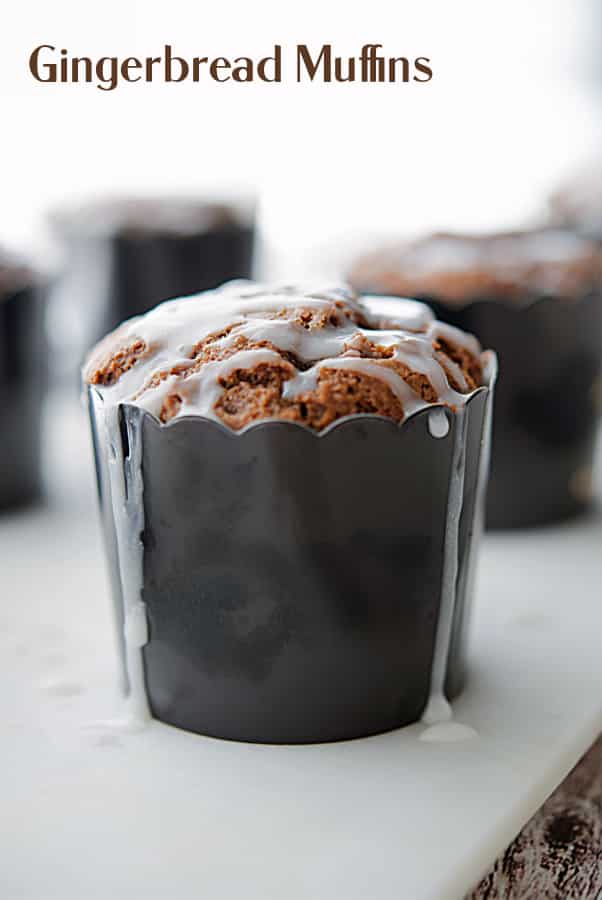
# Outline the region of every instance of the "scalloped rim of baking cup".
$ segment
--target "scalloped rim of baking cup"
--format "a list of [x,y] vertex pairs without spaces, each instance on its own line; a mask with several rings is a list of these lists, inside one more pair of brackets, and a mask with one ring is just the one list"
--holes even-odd
[[497,371],[496,355],[487,351],[485,381],[456,411],[437,403],[413,413],[401,423],[370,414],[346,416],[318,433],[300,423],[261,419],[236,433],[217,420],[185,415],[162,425],[150,412],[128,403],[108,408],[94,386],[88,392],[102,516],[129,714],[141,722],[151,717],[185,729],[222,738],[269,743],[313,743],[365,736],[423,720],[426,736],[450,725],[453,715],[450,703],[464,683],[467,632],[488,464],[492,393]]

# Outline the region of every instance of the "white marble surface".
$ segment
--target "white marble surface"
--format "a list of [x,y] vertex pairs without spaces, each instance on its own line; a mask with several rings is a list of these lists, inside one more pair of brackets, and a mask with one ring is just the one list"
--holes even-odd
[[0,518],[0,811],[0,896],[6,900],[75,900],[144,898],[230,900],[313,900],[317,897],[371,900],[459,900],[563,777],[602,728],[602,517],[536,532],[486,538],[483,548],[473,634],[470,685],[455,707],[457,719],[477,730],[478,738],[462,743],[436,744],[421,742],[419,725],[374,738],[325,746],[271,747],[236,744],[198,737],[155,723],[139,733],[120,729],[112,625],[95,511],[89,453],[82,417],[60,414],[62,442],[49,430],[51,497],[45,508]]

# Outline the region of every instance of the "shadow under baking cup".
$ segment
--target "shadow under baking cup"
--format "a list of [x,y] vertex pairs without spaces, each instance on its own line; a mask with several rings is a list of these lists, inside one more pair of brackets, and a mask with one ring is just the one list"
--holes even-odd
[[[144,410],[128,404],[119,408],[119,434],[106,435],[102,397],[92,388],[88,389],[101,505],[126,687],[128,683],[127,610],[133,599],[125,596],[124,575],[140,565],[140,597],[145,605],[148,629],[141,648],[145,687],[151,714],[163,722],[206,735],[253,742],[298,743],[333,741],[377,733],[417,721],[428,702],[443,599],[451,481],[460,484],[452,614],[445,654],[445,692],[450,699],[460,691],[464,680],[466,634],[487,453],[489,390],[482,387],[470,397],[461,415],[439,406],[420,411],[400,425],[378,416],[353,416],[337,422],[319,435],[296,423],[259,422],[236,434],[217,422],[199,417],[181,418],[163,426]],[[109,470],[116,452],[126,469],[125,516],[143,505],[143,526],[138,548],[122,539]],[[141,467],[143,489],[137,493],[132,461]],[[433,412],[439,417],[435,437],[429,425]],[[462,459],[456,457],[461,435]]]
[[487,503],[486,525],[492,528],[530,527],[551,523],[582,513],[592,502],[592,473],[600,413],[602,358],[602,295],[592,293],[575,301],[547,295],[524,306],[482,298],[457,309],[426,297],[437,317],[477,336],[483,345],[494,347],[499,360],[500,373],[496,384],[491,466]]
[[40,463],[40,439],[42,406],[45,389],[47,366],[47,353],[44,329],[45,302],[41,285],[32,285],[0,297],[0,414],[1,428],[0,451],[0,509],[28,504],[39,497],[41,490]]

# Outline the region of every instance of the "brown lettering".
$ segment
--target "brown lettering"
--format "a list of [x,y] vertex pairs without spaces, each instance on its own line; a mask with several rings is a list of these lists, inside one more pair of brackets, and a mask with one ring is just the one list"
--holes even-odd
[[319,55],[314,64],[309,49],[305,44],[297,45],[297,80],[299,83],[302,79],[302,67],[304,68],[311,81],[313,81],[321,64],[324,66],[323,82],[331,82],[331,57],[332,46],[328,44],[323,45]]
[[40,82],[48,82],[55,83],[57,79],[56,63],[40,63],[40,55],[42,51],[47,50],[54,51],[56,48],[52,45],[40,45],[34,49],[29,58],[29,69],[33,77]]
[[[182,58],[172,54],[172,49],[171,45],[165,45],[165,81],[170,83],[173,82],[180,82],[186,79],[188,75],[189,69],[188,63]],[[179,66],[179,72],[178,77],[174,77],[173,72],[174,63]]]
[[[427,77],[421,78],[416,75],[413,76],[413,80],[417,82],[427,82],[431,80],[433,76],[432,68],[430,66],[430,59],[428,58],[420,57],[416,59],[414,64],[417,71],[425,75]],[[429,65],[422,65],[425,63]]]
[[230,80],[231,77],[229,73],[222,78],[219,72],[220,69],[231,69],[231,64],[225,57],[218,57],[211,61],[209,68],[210,74],[213,79],[220,82],[224,82]]
[[133,78],[130,73],[130,69],[138,70],[142,68],[142,64],[140,60],[134,57],[129,57],[124,59],[121,65],[121,74],[124,79],[129,82],[136,82],[141,80],[142,76],[138,75]]

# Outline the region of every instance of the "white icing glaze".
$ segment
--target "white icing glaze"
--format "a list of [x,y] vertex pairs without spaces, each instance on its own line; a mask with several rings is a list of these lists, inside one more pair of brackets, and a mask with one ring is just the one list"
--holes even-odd
[[363,296],[361,302],[368,309],[372,316],[380,319],[389,325],[397,321],[402,327],[417,331],[426,329],[434,319],[434,315],[431,309],[425,304],[411,299],[385,296],[369,296]]
[[[452,721],[453,714],[451,706],[445,695],[445,683],[449,658],[458,590],[459,546],[459,531],[463,500],[466,448],[466,413],[461,408],[456,415],[456,428],[448,500],[441,601],[432,668],[429,696],[421,721],[428,726],[420,735],[421,740],[433,742],[446,742],[470,739],[478,735],[470,726]],[[492,393],[497,375],[496,355],[488,351],[483,354],[485,383],[490,387],[486,402],[478,470],[474,518],[467,551],[466,603],[470,604],[473,596],[476,564],[476,545],[482,531],[488,470],[489,466],[492,407]],[[433,437],[444,438],[449,431],[449,422],[443,409],[433,409],[429,415],[429,431]],[[445,432],[441,417],[445,418]]]
[[116,535],[119,574],[122,592],[124,617],[123,632],[125,647],[125,662],[128,679],[128,715],[133,721],[141,723],[151,719],[146,690],[142,649],[148,640],[148,635],[145,605],[141,599],[143,579],[143,547],[141,536],[144,524],[143,487],[141,462],[142,449],[139,431],[129,420],[127,426],[129,449],[128,457],[124,455],[119,422],[119,406],[104,406],[100,402],[96,407],[96,418],[99,429],[99,440],[107,452],[111,511]]
[[187,377],[185,382],[181,382],[178,376],[170,376],[141,395],[135,403],[158,416],[164,401],[168,396],[176,384],[178,384],[178,392],[183,402],[179,415],[195,414],[215,418],[213,407],[224,389],[220,385],[220,379],[226,377],[235,370],[252,368],[262,363],[283,363],[282,357],[274,351],[263,348],[249,350],[242,350],[223,360],[206,363],[200,370]]
[[[193,347],[205,337],[232,329],[212,344],[217,350],[230,348],[239,337],[255,343],[266,341],[310,364],[310,368],[295,374],[293,366],[284,388],[284,397],[292,397],[317,385],[321,369],[345,369],[375,377],[387,383],[409,414],[429,404],[384,361],[361,356],[361,342],[388,348],[392,359],[427,377],[440,401],[454,407],[465,404],[467,395],[451,388],[448,373],[464,392],[469,389],[459,365],[433,350],[433,341],[440,339],[465,348],[478,357],[480,350],[477,340],[453,327],[434,320],[432,313],[425,305],[408,299],[367,297],[361,305],[345,287],[322,289],[269,288],[249,282],[232,282],[218,290],[163,303],[144,316],[133,319],[123,325],[120,336],[124,346],[141,339],[149,349],[113,386],[98,388],[106,403],[113,406],[121,402],[135,403],[158,417],[165,400],[176,387],[182,403],[175,416],[194,415],[216,418],[215,405],[224,390],[219,381],[237,369],[251,369],[263,362],[282,362],[281,356],[266,348],[246,349],[220,362],[207,362],[196,372],[191,372]],[[329,312],[335,300],[341,300],[369,320],[370,328],[363,328],[340,316],[340,325],[309,329],[290,319],[273,317],[278,313],[309,309],[317,314]],[[161,375],[164,379],[152,389],[147,385]],[[179,374],[167,374],[176,366]]]
[[423,274],[432,271],[443,271],[456,272],[465,271],[479,265],[481,257],[481,250],[478,244],[468,241],[461,241],[447,235],[435,235],[430,239],[423,242],[419,242],[412,246],[410,255],[407,261],[406,271],[413,276]]
[[464,409],[460,408],[456,414],[453,450],[448,499],[441,595],[432,669],[429,699],[421,720],[429,725],[452,719],[451,707],[445,695],[445,683],[447,672],[457,594],[459,535],[460,519],[462,510],[464,486],[467,418]]
[[506,268],[513,269],[531,264],[538,265],[549,263],[568,263],[578,261],[591,253],[591,245],[579,235],[563,229],[545,229],[531,231],[476,235],[452,234],[436,234],[407,245],[392,247],[385,252],[385,258],[389,258],[392,265],[402,260],[404,274],[413,277],[435,272],[466,272],[473,269],[502,270]]
[[471,727],[454,721],[441,721],[423,730],[419,736],[419,740],[431,743],[444,743],[461,742],[474,739],[478,737],[477,731]]
[[284,396],[293,397],[304,391],[313,389],[317,383],[320,369],[325,368],[337,370],[347,370],[360,373],[377,378],[388,384],[394,394],[401,403],[406,413],[410,414],[425,405],[418,394],[401,378],[391,369],[378,364],[373,360],[354,357],[343,357],[335,359],[331,359],[319,362],[308,371],[299,373],[295,378],[285,384]]
[[428,426],[431,436],[438,439],[444,438],[449,432],[450,428],[448,419],[443,409],[439,408],[435,408],[429,413],[428,420]]

